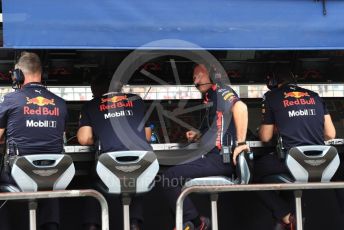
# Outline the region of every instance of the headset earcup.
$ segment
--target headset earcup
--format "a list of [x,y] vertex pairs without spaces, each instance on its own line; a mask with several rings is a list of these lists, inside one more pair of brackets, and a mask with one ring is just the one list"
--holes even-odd
[[208,69],[209,69],[208,73],[209,71],[209,77],[211,81],[214,81],[214,76],[215,78],[214,74],[215,76],[215,71],[213,67],[211,66],[210,65]]
[[272,76],[272,88],[277,88],[278,86],[279,81],[276,75],[273,73]]
[[292,71],[290,71],[290,75],[292,80],[292,83],[297,84],[297,78]]
[[24,82],[24,76],[23,72],[19,69],[15,69],[14,71],[13,69],[13,82],[16,84],[23,84]]
[[210,66],[209,69],[210,69],[209,71],[209,75],[211,82],[217,84],[221,84],[222,77],[220,73],[214,68],[216,67]]
[[267,77],[267,79],[266,83],[267,87],[271,90],[271,89],[279,87],[278,86],[278,79],[277,79],[275,74],[273,73]]

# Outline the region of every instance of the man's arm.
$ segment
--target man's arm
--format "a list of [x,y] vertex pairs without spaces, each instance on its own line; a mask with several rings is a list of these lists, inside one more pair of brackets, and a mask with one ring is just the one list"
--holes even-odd
[[150,142],[151,140],[152,133],[152,129],[149,127],[145,127],[145,134],[147,142]]
[[81,145],[92,145],[94,144],[93,135],[92,127],[88,126],[83,126],[81,127],[80,127],[77,133],[77,137],[78,141]]
[[[246,104],[241,101],[238,101],[233,105],[232,110],[233,117],[236,129],[237,142],[239,143],[244,141],[245,143],[248,124],[248,113]],[[235,147],[233,154],[233,161],[236,166],[236,159],[239,154],[243,151],[249,151],[249,146],[246,144],[242,145],[240,145]]]
[[0,142],[1,144],[4,143],[4,134],[5,128],[0,128]]
[[272,124],[262,124],[259,129],[259,137],[262,142],[268,142],[272,139],[274,132],[274,125]]
[[336,135],[336,131],[330,115],[328,114],[327,113],[324,117],[324,139],[327,140],[334,139]]
[[271,91],[268,92],[263,95],[262,106],[262,122],[259,128],[258,135],[259,135],[259,139],[263,142],[268,142],[272,139],[275,132],[277,132],[275,124],[274,113],[271,107],[269,102],[270,102],[269,98],[271,98]]
[[7,95],[3,97],[0,97],[0,133],[0,141],[3,142],[4,138],[4,134],[7,126],[8,124],[8,112],[10,108],[11,104],[13,106],[14,102],[13,104],[8,98],[9,98]]
[[248,124],[248,113],[246,104],[241,101],[239,101],[235,103],[232,108],[233,117],[236,129],[236,134],[237,140],[238,142],[242,142],[246,140],[246,136]]

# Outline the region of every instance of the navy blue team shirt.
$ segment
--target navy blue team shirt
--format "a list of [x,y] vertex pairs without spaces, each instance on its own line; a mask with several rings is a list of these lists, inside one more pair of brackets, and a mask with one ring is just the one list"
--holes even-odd
[[48,90],[42,85],[38,83],[30,83],[25,85],[19,90],[8,94],[3,97],[0,104],[0,128],[6,128],[7,141],[11,154],[18,150],[20,155],[46,153],[61,153],[63,149],[63,134],[67,117],[67,109],[65,101]]
[[79,123],[79,127],[86,126],[91,126],[96,140],[96,141],[100,141],[101,147],[101,152],[106,152],[128,150],[150,150],[152,149],[146,140],[145,131],[145,124],[143,120],[144,116],[144,104],[142,99],[138,95],[119,93],[109,93],[85,103],[81,111]]
[[283,145],[286,149],[290,149],[292,147],[304,145],[320,145],[324,144],[324,115],[329,114],[324,103],[317,93],[297,86],[293,84],[288,84],[279,88],[266,92],[263,98],[262,109],[263,119],[262,124],[274,124],[283,141]]
[[[231,110],[234,104],[240,100],[237,94],[230,86],[224,85],[214,85],[204,94],[204,104],[208,105],[207,113],[205,118],[202,123],[201,131],[204,135],[201,140],[201,144],[205,144],[204,141],[207,141],[209,145],[215,145],[216,150],[221,150],[223,145],[228,145],[230,140],[235,141],[236,137],[236,131],[232,116]],[[228,135],[228,141],[226,140]]]

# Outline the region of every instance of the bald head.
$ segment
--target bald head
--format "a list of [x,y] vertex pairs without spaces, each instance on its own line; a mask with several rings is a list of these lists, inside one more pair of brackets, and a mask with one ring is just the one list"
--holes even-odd
[[194,72],[198,72],[207,73],[208,75],[208,71],[207,67],[203,64],[199,64],[194,67]]
[[203,93],[207,91],[211,87],[213,83],[211,81],[207,67],[203,64],[199,64],[195,66],[193,74],[193,81],[199,91]]

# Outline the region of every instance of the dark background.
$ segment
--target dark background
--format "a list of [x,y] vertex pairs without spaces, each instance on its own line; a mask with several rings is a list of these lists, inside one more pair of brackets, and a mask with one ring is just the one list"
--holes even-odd
[[[273,67],[276,63],[285,63],[290,65],[293,72],[297,77],[299,82],[313,83],[311,82],[332,83],[343,82],[344,66],[344,51],[322,51],[310,50],[308,51],[209,51],[223,66],[230,80],[233,84],[238,83],[265,83],[265,76],[272,71]],[[42,60],[44,67],[44,74],[47,79],[47,83],[51,85],[87,85],[91,79],[101,74],[102,76],[107,75],[112,76],[119,65],[133,50],[91,51],[93,50],[30,50],[39,54]],[[167,51],[154,51],[139,51],[142,56],[153,54],[157,54],[161,57],[148,60],[135,70],[134,75],[130,77],[129,84],[147,85],[158,84],[145,76],[140,71],[144,69],[170,84],[176,84],[174,79],[171,61],[175,61],[182,84],[192,84],[192,67],[194,63],[187,59],[182,57],[186,51],[176,51],[174,55],[169,55]],[[10,78],[9,72],[13,67],[20,54],[24,50],[0,49],[0,84],[8,86]]]

